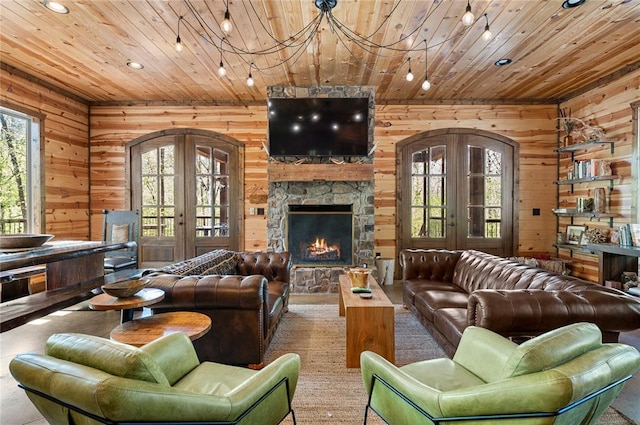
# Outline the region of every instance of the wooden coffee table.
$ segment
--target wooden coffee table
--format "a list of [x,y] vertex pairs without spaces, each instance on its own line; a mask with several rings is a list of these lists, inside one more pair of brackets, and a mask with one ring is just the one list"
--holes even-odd
[[170,312],[168,313],[156,314],[132,320],[121,324],[112,330],[110,334],[110,339],[120,342],[135,346],[142,346],[162,336],[178,332],[185,332],[193,341],[207,333],[211,327],[211,319],[204,314],[192,312]]
[[100,311],[109,310],[121,310],[121,323],[127,322],[133,319],[133,309],[148,306],[161,301],[164,297],[164,290],[153,288],[144,288],[133,296],[124,298],[115,297],[104,293],[97,295],[89,300],[89,305],[91,309]]
[[393,363],[395,362],[395,339],[394,306],[373,277],[369,275],[369,285],[373,295],[371,299],[363,299],[356,293],[351,293],[351,283],[348,275],[342,274],[339,278],[340,287],[339,296],[339,315],[346,318],[346,364],[348,368],[360,368],[360,352],[367,350],[375,352]]

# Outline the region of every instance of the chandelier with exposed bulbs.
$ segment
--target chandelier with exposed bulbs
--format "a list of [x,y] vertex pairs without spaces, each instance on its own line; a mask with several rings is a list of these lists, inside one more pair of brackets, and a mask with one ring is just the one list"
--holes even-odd
[[[375,56],[393,56],[424,52],[425,58],[424,80],[421,87],[427,91],[431,86],[428,76],[428,51],[430,47],[436,47],[446,43],[449,39],[429,47],[426,38],[409,48],[401,48],[400,46],[412,40],[415,34],[425,27],[427,20],[443,2],[437,2],[433,10],[425,16],[416,28],[396,41],[386,44],[380,44],[373,40],[375,33],[368,36],[363,36],[350,29],[334,16],[332,10],[338,5],[338,0],[314,0],[314,4],[319,12],[312,20],[297,32],[282,41],[272,35],[258,18],[263,29],[274,42],[271,46],[250,51],[244,47],[232,44],[228,38],[234,29],[228,0],[226,0],[224,17],[217,28],[210,25],[197,10],[189,0],[184,0],[191,17],[179,16],[175,50],[181,52],[184,48],[180,34],[180,25],[187,25],[199,35],[201,39],[216,48],[221,55],[217,74],[221,79],[227,75],[224,56],[234,55],[241,59],[248,67],[247,86],[252,87],[255,83],[251,71],[266,73],[287,63],[292,64],[299,60],[318,33],[320,26],[325,19],[331,31],[342,45],[358,63],[371,70],[367,64],[362,62],[354,52],[355,46]],[[456,36],[465,31],[477,21],[472,11],[470,0],[468,0],[465,12],[462,17],[463,30],[454,36]],[[487,14],[485,12],[485,29],[482,35],[482,40],[489,41],[492,37]],[[381,28],[391,17],[400,4],[400,0],[394,4],[392,10],[376,28]],[[408,63],[408,71],[405,77],[408,82],[412,81],[414,77],[411,67],[411,57],[402,63]],[[264,61],[265,65],[259,67],[260,57],[271,56],[279,58],[270,62]],[[246,2],[256,15],[258,15],[252,2]]]

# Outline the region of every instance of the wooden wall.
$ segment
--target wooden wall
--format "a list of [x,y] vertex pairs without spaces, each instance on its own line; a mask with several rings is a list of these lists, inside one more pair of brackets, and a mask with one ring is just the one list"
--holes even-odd
[[[621,177],[614,181],[614,187],[611,193],[610,211],[617,216],[613,220],[613,228],[628,223],[637,222],[636,210],[637,206],[632,205],[632,193],[633,185],[638,185],[638,181],[632,179],[632,160],[633,144],[639,142],[634,139],[631,103],[640,101],[640,69],[616,81],[574,97],[560,106],[567,111],[571,110],[572,116],[580,119],[591,125],[595,125],[603,128],[607,139],[615,142],[613,155],[608,148],[576,152],[575,159],[608,158],[612,160],[612,173]],[[597,282],[598,270],[598,256],[564,250],[560,250],[560,256],[571,262],[573,274]],[[609,186],[604,182],[574,185],[573,194],[568,185],[560,185],[559,204],[571,208],[575,206],[575,197],[593,197],[593,188]],[[609,229],[610,223],[608,219],[592,220],[575,217],[572,223],[576,225],[582,225],[592,228]],[[564,155],[560,163],[561,170],[563,174],[570,165],[570,156]],[[564,230],[571,223],[569,218],[561,218],[560,223],[560,230]]]
[[70,95],[63,94],[63,90],[46,87],[28,76],[2,67],[0,71],[1,88],[0,99],[2,105],[11,108],[18,108],[22,111],[44,116],[44,139],[42,143],[45,170],[44,179],[46,187],[44,195],[45,217],[45,225],[41,232],[54,234],[57,239],[89,240],[89,155],[88,138],[89,124],[88,120],[89,108],[87,103]]
[[[146,104],[134,104],[123,106],[90,106],[59,89],[49,88],[28,77],[2,67],[0,71],[2,86],[0,101],[7,106],[19,106],[45,115],[44,128],[46,230],[59,238],[82,239],[100,239],[101,210],[125,208],[124,144],[137,137],[161,129],[189,127],[216,131],[237,139],[245,144],[245,249],[266,249],[266,216],[249,215],[249,208],[267,206],[249,202],[253,195],[267,194],[267,157],[262,147],[266,140],[265,106],[185,106]],[[556,232],[556,218],[551,212],[559,195],[560,205],[575,201],[576,193],[566,193],[567,186],[558,187],[552,183],[558,178],[558,163],[554,150],[558,142],[556,105],[443,105],[377,105],[376,112],[375,192],[376,250],[386,257],[396,257],[395,212],[395,146],[399,141],[423,131],[453,127],[476,128],[497,133],[515,140],[520,146],[519,176],[520,180],[519,253],[523,255],[534,253],[555,253],[552,247]],[[601,125],[616,143],[613,165],[614,173],[622,176],[613,190],[611,210],[619,215],[614,221],[614,226],[633,221],[631,206],[631,166],[632,136],[630,103],[640,100],[640,70],[607,85],[577,96],[560,106],[572,109],[573,116]],[[596,281],[597,261],[595,256],[569,253],[562,249],[558,254],[571,262],[575,274]],[[586,222],[590,226],[608,227],[608,222]],[[541,216],[532,215],[533,208],[540,208]],[[568,223],[562,218],[561,229]],[[586,194],[593,188],[586,184]]]
[[[395,146],[399,141],[421,132],[440,128],[457,127],[475,128],[495,132],[512,139],[520,144],[520,250],[521,254],[550,252],[555,235],[555,217],[550,213],[556,202],[554,181],[557,177],[556,155],[552,151],[557,146],[556,105],[473,105],[403,106],[379,105],[376,110],[375,141],[378,145],[375,155],[375,250],[386,257],[396,257],[395,210],[396,195]],[[191,127],[220,132],[245,143],[245,232],[244,249],[266,249],[266,217],[249,215],[249,209],[268,206],[250,203],[251,194],[267,194],[267,157],[261,145],[266,142],[266,108],[261,106],[216,106],[128,105],[124,106],[92,106],[90,115],[91,127],[91,202],[94,224],[98,222],[97,215],[102,208],[125,208],[124,145],[130,140],[147,133],[168,128]],[[541,216],[532,216],[532,208],[540,208]],[[94,225],[93,236],[97,235]]]

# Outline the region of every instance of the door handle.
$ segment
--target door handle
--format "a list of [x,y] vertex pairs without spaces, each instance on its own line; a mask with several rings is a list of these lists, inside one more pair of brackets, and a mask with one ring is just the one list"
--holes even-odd
[[449,223],[448,226],[451,227],[455,227],[455,223],[451,222],[453,223]]

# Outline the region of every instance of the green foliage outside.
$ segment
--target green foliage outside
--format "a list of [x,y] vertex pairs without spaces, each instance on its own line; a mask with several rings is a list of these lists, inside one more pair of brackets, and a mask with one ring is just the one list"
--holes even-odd
[[27,197],[27,172],[26,168],[27,162],[27,130],[28,120],[2,112],[0,113],[1,134],[0,139],[0,233],[6,234],[13,233],[22,233],[26,231],[27,207],[26,201]]

